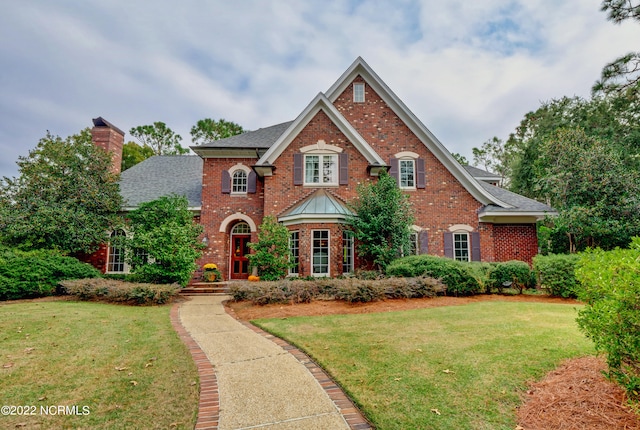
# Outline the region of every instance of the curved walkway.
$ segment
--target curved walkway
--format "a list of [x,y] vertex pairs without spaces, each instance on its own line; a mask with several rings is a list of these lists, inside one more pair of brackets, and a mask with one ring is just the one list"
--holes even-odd
[[372,428],[338,386],[307,356],[298,349],[250,324],[239,321],[227,313],[223,305],[228,296],[192,296],[190,300],[174,306],[171,313],[172,323],[191,351],[200,374],[200,399],[197,429],[218,429],[222,430],[259,429],[287,430],[292,429],[368,429]]

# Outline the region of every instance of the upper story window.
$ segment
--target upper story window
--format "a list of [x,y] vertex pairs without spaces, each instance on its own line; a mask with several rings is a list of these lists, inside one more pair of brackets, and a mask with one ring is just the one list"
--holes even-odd
[[243,170],[236,170],[232,176],[232,188],[231,193],[247,193],[247,173]]
[[304,185],[338,185],[338,154],[328,154],[326,155],[305,155],[304,171]]
[[353,86],[353,101],[357,103],[363,103],[365,100],[365,84],[363,83],[354,83]]
[[406,159],[404,160],[399,160],[399,184],[400,188],[411,189],[416,189],[415,176],[415,160],[411,159]]

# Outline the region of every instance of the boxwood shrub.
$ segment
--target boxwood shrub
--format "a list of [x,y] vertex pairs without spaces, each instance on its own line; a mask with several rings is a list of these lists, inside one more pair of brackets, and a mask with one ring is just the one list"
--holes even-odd
[[508,287],[519,290],[521,293],[524,288],[533,288],[536,284],[535,275],[528,264],[522,261],[513,260],[505,262],[495,263],[494,264],[489,276],[489,285],[497,290],[501,293],[503,289]]
[[533,258],[534,269],[537,275],[540,286],[552,295],[567,298],[575,298],[577,295],[577,291],[579,284],[576,278],[575,273],[576,265],[580,258],[577,254],[564,255],[566,254],[550,254],[548,255],[538,255]]
[[473,295],[482,292],[482,288],[470,263],[466,263],[447,258],[430,255],[417,255],[400,258],[392,262],[386,269],[386,274],[390,276],[405,277],[410,277],[425,276],[438,279],[446,286],[446,291],[448,295]]
[[82,279],[61,281],[60,284],[64,289],[66,294],[72,295],[81,300],[100,301],[138,305],[164,304],[169,302],[181,291],[181,287],[178,283],[170,284],[132,283],[111,279],[104,279],[92,278],[90,279]]
[[67,279],[74,279],[96,277],[101,276],[100,272],[89,264],[81,262],[75,258],[62,255],[58,252],[49,250],[23,251],[12,248],[0,247],[0,300],[11,300],[46,296],[54,294],[59,281]]

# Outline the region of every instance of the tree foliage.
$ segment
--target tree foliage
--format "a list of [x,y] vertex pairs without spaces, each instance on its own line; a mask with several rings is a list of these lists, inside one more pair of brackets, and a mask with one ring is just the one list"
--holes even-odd
[[273,281],[284,278],[288,274],[288,270],[291,266],[289,244],[289,232],[287,228],[281,224],[272,216],[266,216],[258,229],[258,242],[247,244],[254,252],[248,255],[249,262],[251,266],[257,268],[258,274],[262,280]]
[[456,161],[462,165],[469,165],[469,163],[466,157],[463,155],[459,153],[453,153],[451,154]]
[[504,142],[496,137],[494,137],[484,142],[480,148],[472,148],[474,166],[480,167],[487,171],[499,174],[502,178],[503,185],[508,184],[512,168],[514,156],[514,146],[512,141]]
[[128,233],[124,240],[124,246],[126,250],[126,260],[132,268],[132,273],[139,275],[145,282],[162,283],[171,283],[176,282],[186,286],[197,266],[194,261],[200,257],[202,246],[199,237],[203,230],[202,226],[194,222],[193,215],[188,209],[188,201],[184,196],[164,196],[156,200],[142,204],[135,210],[128,214]]
[[117,215],[122,203],[116,176],[110,172],[111,155],[93,144],[89,128],[65,139],[48,133],[28,155],[19,157],[18,163],[20,176],[12,179],[5,177],[0,183],[0,238],[3,242],[26,249],[56,249],[72,253],[91,253],[105,240],[105,231],[110,231],[119,219]]
[[124,171],[128,169],[150,157],[154,155],[153,149],[147,145],[139,145],[134,142],[127,142],[123,147],[121,170]]
[[[604,67],[602,71],[600,80],[596,82],[593,88],[593,92],[598,93],[624,95],[640,100],[640,52],[631,52],[618,58]],[[637,21],[640,21],[640,4],[632,0],[603,0],[601,11],[607,12],[608,19],[617,24],[629,19]]]
[[348,218],[347,224],[353,232],[358,245],[358,252],[361,257],[369,260],[381,270],[385,269],[388,264],[404,252],[408,253],[410,246],[410,227],[413,223],[413,210],[407,196],[398,188],[396,180],[383,171],[375,184],[368,183],[359,185],[357,189],[358,197],[349,205],[356,215]]
[[146,125],[134,127],[130,129],[130,134],[144,145],[150,147],[155,155],[174,155],[185,154],[190,151],[180,145],[182,137],[174,132],[163,122],[155,122],[151,125]]
[[204,118],[206,119],[199,120],[196,125],[191,128],[190,133],[192,137],[192,142],[197,145],[233,136],[244,132],[243,127],[231,121],[227,121],[224,119],[216,120],[209,118]]

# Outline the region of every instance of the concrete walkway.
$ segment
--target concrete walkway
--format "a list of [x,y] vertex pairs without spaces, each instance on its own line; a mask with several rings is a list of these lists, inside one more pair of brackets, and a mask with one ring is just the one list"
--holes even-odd
[[179,322],[213,366],[213,372],[207,370],[207,364],[198,359],[197,347],[184,340],[192,351],[201,375],[201,389],[200,414],[219,415],[219,422],[215,422],[215,418],[199,419],[196,428],[217,428],[222,430],[241,429],[272,429],[276,430],[299,429],[362,429],[370,427],[338,387],[304,354],[284,342],[232,317],[226,312],[222,303],[229,296],[194,296],[178,306]]

